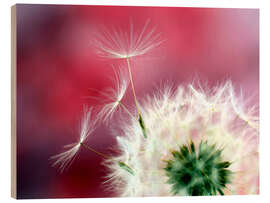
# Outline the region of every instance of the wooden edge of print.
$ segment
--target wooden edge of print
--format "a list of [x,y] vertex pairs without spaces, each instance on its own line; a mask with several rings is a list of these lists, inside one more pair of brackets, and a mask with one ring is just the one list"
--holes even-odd
[[16,104],[17,106],[16,97],[16,86],[17,82],[16,77],[17,79],[16,56],[16,26],[16,5],[11,6],[11,197],[16,198],[17,198],[17,152],[17,141],[16,136],[17,132],[16,119],[16,110],[17,112]]

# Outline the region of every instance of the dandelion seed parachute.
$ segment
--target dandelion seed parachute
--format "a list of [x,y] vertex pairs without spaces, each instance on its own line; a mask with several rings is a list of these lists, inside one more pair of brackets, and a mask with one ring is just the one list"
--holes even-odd
[[[210,89],[197,88],[193,85],[185,86],[179,86],[175,92],[168,86],[160,95],[149,96],[147,100],[140,105],[141,112],[144,120],[148,137],[146,139],[142,136],[142,132],[137,122],[132,119],[121,125],[121,131],[116,134],[118,154],[112,159],[106,160],[104,163],[110,171],[107,177],[106,184],[114,190],[114,192],[121,196],[169,196],[174,194],[179,195],[192,195],[192,191],[203,195],[220,194],[258,194],[258,118],[253,108],[249,108],[239,101],[234,92],[232,84],[230,81],[209,90]],[[178,170],[183,172],[181,167],[186,166],[173,162],[175,153],[185,146],[189,145],[191,140],[194,144],[194,154],[189,157],[199,156],[199,151],[204,152],[205,162],[197,161],[191,163],[196,163],[193,169],[197,171],[202,169],[207,170],[217,185],[210,183],[211,193],[199,190],[196,184],[206,186],[204,181],[209,182],[207,176],[199,176],[186,184],[174,187],[170,180]],[[134,175],[130,175],[127,171],[122,170],[116,162],[122,161],[129,165],[134,171]],[[218,152],[216,156],[207,162],[212,152]],[[168,167],[168,162],[174,163],[172,171]],[[203,145],[206,149],[200,150],[200,143],[208,143]],[[220,170],[215,170],[218,166]],[[209,171],[211,168],[214,172]]]
[[110,30],[105,29],[96,36],[96,40],[94,42],[98,55],[102,57],[115,58],[129,58],[145,54],[149,51],[156,47],[160,45],[164,40],[161,40],[161,33],[155,33],[155,28],[150,28],[149,26],[150,20],[147,20],[140,32],[135,32],[132,23],[130,23],[129,32],[125,32],[120,29],[118,30],[114,28]]
[[70,167],[77,154],[80,149],[82,142],[83,144],[90,134],[94,131],[95,127],[95,121],[92,121],[91,118],[92,108],[88,108],[84,106],[82,119],[81,120],[79,130],[79,139],[74,143],[67,145],[64,146],[64,148],[69,150],[67,150],[51,157],[50,159],[55,161],[54,162],[52,166],[59,166],[59,170],[62,172],[66,169]]
[[106,102],[105,103],[97,116],[97,120],[108,121],[112,118],[117,109],[122,110],[120,109],[125,108],[122,103],[121,103],[124,96],[129,85],[129,81],[128,74],[125,68],[126,67],[119,67],[119,72],[115,72],[115,79],[114,77],[115,83],[115,88],[109,88],[102,92],[101,93],[103,97],[101,99]]

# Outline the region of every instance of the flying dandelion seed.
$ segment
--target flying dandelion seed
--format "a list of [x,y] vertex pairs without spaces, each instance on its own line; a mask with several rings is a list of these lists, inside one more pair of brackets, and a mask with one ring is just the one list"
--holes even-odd
[[[95,44],[98,55],[102,57],[115,58],[121,58],[126,60],[132,91],[134,98],[138,115],[138,119],[137,120],[141,129],[143,133],[144,138],[148,138],[146,133],[144,120],[141,114],[136,94],[133,79],[133,75],[132,75],[130,59],[136,56],[144,55],[145,54],[154,48],[160,45],[164,40],[161,39],[161,33],[155,34],[155,28],[149,28],[150,20],[147,20],[144,26],[140,32],[135,32],[132,23],[130,23],[130,28],[129,32],[125,32],[121,30],[112,29],[111,32],[104,29],[103,33],[99,33],[96,38]],[[115,109],[114,106],[108,106],[103,110],[110,112],[110,109]]]
[[102,57],[115,58],[129,58],[145,54],[156,47],[160,45],[164,40],[161,39],[161,34],[156,32],[155,28],[149,28],[150,20],[147,20],[140,32],[134,31],[133,22],[130,23],[129,32],[119,29],[114,28],[110,30],[105,29],[97,35],[94,44],[96,48],[97,54]]
[[[52,166],[60,165],[59,166],[60,173],[61,172],[65,171],[64,170],[69,168],[76,157],[77,154],[81,147],[83,147],[88,150],[108,160],[113,160],[113,158],[103,153],[99,152],[88,145],[85,142],[87,138],[95,129],[96,121],[91,121],[91,116],[92,108],[88,109],[89,108],[84,107],[84,111],[80,127],[80,136],[78,141],[74,143],[64,146],[64,148],[68,148],[68,150],[53,156],[50,159],[55,161]],[[127,172],[132,175],[134,175],[133,169],[128,166],[125,162],[121,161],[117,161],[113,163],[118,164],[121,169]]]
[[[118,164],[110,160],[104,161],[110,172],[108,176],[109,187],[113,188],[115,192],[121,196],[162,196],[179,195],[258,194],[258,131],[249,125],[238,125],[237,123],[242,121],[235,109],[243,109],[245,104],[239,103],[235,104],[230,101],[237,101],[230,81],[216,87],[212,91],[195,88],[192,84],[188,87],[180,86],[175,92],[170,88],[165,88],[165,92],[160,95],[149,96],[147,100],[141,106],[141,110],[145,123],[148,137],[144,140],[140,128],[135,121],[131,123],[122,123],[121,128],[122,136],[116,135],[119,150],[120,154],[114,157],[115,160],[124,161],[133,169],[134,175],[128,174],[120,168]],[[258,127],[258,120],[255,115],[244,115],[247,120],[251,119]],[[241,113],[251,111],[247,109]]]
[[68,150],[53,156],[49,159],[56,161],[53,164],[53,166],[59,166],[59,170],[62,172],[66,169],[70,167],[77,154],[80,149],[80,148],[90,134],[94,131],[95,127],[95,121],[92,121],[91,118],[92,108],[90,108],[84,107],[83,115],[81,121],[80,126],[80,130],[79,134],[80,136],[77,142],[64,146],[64,148]]
[[102,92],[100,93],[105,97],[101,99],[104,101],[107,102],[102,108],[97,117],[98,117],[99,120],[106,121],[110,120],[113,116],[115,112],[119,109],[119,110],[124,109],[129,115],[130,113],[127,109],[122,102],[122,100],[124,96],[129,85],[128,73],[126,72],[124,68],[120,67],[119,72],[115,72],[115,88],[109,88]]

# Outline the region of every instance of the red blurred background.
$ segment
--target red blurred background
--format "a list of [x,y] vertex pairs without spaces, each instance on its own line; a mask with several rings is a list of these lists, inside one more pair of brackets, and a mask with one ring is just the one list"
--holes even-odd
[[[147,19],[151,20],[150,26],[156,26],[158,31],[166,41],[158,48],[153,51],[152,57],[143,59],[133,67],[133,76],[137,94],[139,98],[148,93],[152,92],[161,81],[169,81],[173,84],[181,84],[190,81],[194,78],[198,78],[202,81],[208,81],[209,87],[230,78],[237,88],[241,88],[247,97],[255,95],[252,103],[258,103],[259,81],[259,9],[188,8],[150,7],[92,6],[44,5],[28,5],[18,4],[17,9],[17,135],[17,182],[18,198],[47,198],[70,197],[113,197],[113,193],[105,190],[102,184],[107,170],[100,164],[103,158],[82,149],[69,170],[61,174],[50,164],[49,157],[62,151],[62,146],[75,142],[78,135],[78,124],[84,103],[92,106],[99,105],[101,101],[91,99],[87,96],[98,96],[98,92],[90,89],[102,90],[113,85],[109,77],[113,75],[111,64],[122,63],[111,59],[100,59],[91,45],[93,33],[97,31],[99,26],[128,28],[131,18],[135,28],[143,26]],[[89,145],[104,153],[115,144],[115,138],[110,134],[110,129],[100,125],[88,141]],[[128,94],[126,100],[128,104],[132,102],[132,95]]]

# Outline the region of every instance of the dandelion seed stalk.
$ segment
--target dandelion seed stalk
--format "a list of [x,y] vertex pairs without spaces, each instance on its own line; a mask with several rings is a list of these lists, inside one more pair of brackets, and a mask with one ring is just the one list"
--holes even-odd
[[138,102],[136,96],[133,80],[132,74],[131,70],[129,57],[127,55],[126,59],[129,73],[131,85],[132,86],[132,90],[135,102],[135,103],[137,110],[139,118],[138,121],[143,133],[144,138],[147,138],[145,123],[144,123],[139,107]]
[[[80,145],[84,147],[85,149],[90,150],[90,151],[95,153],[100,156],[101,156],[106,159],[111,159],[113,158],[103,153],[99,152],[88,145],[84,143],[80,143]],[[132,168],[125,163],[121,161],[117,161],[118,165],[123,169],[125,170],[132,175],[134,175],[134,172]]]
[[110,157],[102,153],[97,151],[91,147],[84,143],[80,143],[80,145],[89,150],[97,154],[98,155],[99,155],[106,159],[110,158]]
[[139,108],[138,103],[136,96],[134,85],[133,80],[133,78],[130,65],[130,60],[128,56],[126,58],[129,74],[130,80],[133,94],[135,102],[136,107],[137,109],[138,115],[141,115]]
[[130,117],[136,120],[138,119],[127,109],[127,107],[120,101],[118,101],[120,106],[124,109],[126,113],[128,113]]

